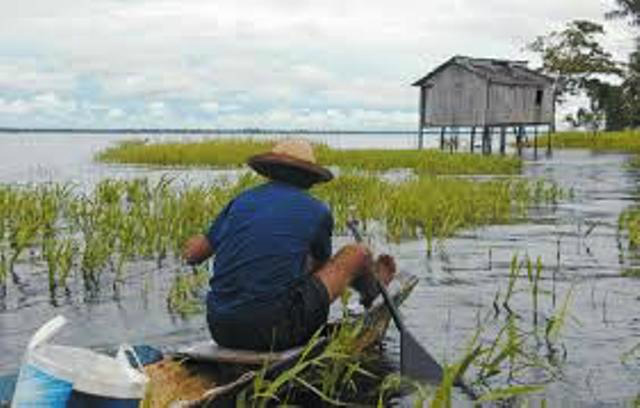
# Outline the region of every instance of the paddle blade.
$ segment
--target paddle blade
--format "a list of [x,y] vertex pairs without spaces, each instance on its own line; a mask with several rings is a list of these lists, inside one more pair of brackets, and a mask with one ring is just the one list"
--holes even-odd
[[409,331],[400,332],[401,338],[401,374],[420,382],[435,385],[439,385],[443,378],[443,371],[441,367],[436,361],[413,336]]

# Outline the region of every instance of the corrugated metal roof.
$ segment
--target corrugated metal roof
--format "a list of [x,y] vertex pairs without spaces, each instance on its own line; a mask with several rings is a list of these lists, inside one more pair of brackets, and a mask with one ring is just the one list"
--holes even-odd
[[505,60],[485,58],[475,58],[460,56],[455,56],[424,77],[414,83],[413,86],[423,86],[439,72],[451,65],[457,65],[483,78],[495,83],[510,85],[535,86],[547,86],[554,81],[552,78],[543,74],[527,68],[527,61],[521,61]]

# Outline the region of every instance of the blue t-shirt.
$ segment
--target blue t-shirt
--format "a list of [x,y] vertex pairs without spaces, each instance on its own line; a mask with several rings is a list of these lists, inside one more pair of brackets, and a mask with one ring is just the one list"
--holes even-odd
[[247,314],[279,296],[307,272],[307,256],[311,255],[316,261],[325,262],[331,255],[331,238],[333,226],[333,218],[328,207],[299,188],[285,183],[272,181],[241,193],[226,206],[213,222],[207,235],[215,254],[213,269],[215,275],[211,278],[207,302],[208,312],[213,318],[228,319]]

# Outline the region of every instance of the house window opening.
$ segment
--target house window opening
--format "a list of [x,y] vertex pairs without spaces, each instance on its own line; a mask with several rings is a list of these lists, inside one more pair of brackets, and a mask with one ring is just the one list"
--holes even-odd
[[537,90],[536,92],[535,103],[536,107],[541,107],[542,105],[544,94],[543,90]]

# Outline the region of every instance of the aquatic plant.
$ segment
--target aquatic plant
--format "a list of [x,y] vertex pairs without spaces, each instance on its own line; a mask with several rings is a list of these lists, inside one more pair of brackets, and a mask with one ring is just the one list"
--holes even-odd
[[[528,255],[523,258],[513,255],[505,294],[496,293],[493,308],[488,309],[472,334],[456,363],[443,365],[446,374],[440,385],[429,387],[393,373],[381,383],[378,407],[382,407],[394,392],[414,393],[415,406],[446,407],[451,406],[453,397],[455,380],[464,376],[467,382],[477,393],[479,402],[496,401],[515,406],[524,398],[543,392],[546,384],[555,380],[560,373],[561,360],[557,358],[562,329],[566,326],[570,310],[573,290],[569,290],[558,308],[549,301],[543,315],[546,324],[539,327],[537,312],[540,304],[548,293],[542,288],[543,266],[539,257],[535,263]],[[533,319],[527,320],[509,305],[514,296],[520,296],[530,293],[531,305],[535,313]],[[538,341],[544,335],[545,343]],[[503,308],[507,312],[503,321]],[[502,300],[502,307],[497,300]]]
[[[559,362],[548,354],[555,354],[554,346],[559,340],[559,335],[569,313],[572,291],[569,291],[560,307],[547,310],[547,325],[543,328],[538,326],[534,319],[529,321],[530,325],[511,308],[503,320],[489,308],[468,340],[460,356],[452,363],[443,362],[444,375],[440,384],[427,385],[394,373],[375,380],[377,407],[386,406],[395,396],[412,394],[413,406],[450,407],[458,394],[455,385],[458,379],[465,378],[476,394],[479,402],[498,401],[515,407],[524,398],[543,392],[546,384],[554,380],[559,372]],[[238,406],[261,407],[274,402],[283,405],[299,402],[299,396],[295,390],[301,388],[309,392],[325,403],[332,405],[350,405],[355,397],[360,404],[364,395],[355,392],[363,379],[371,378],[372,374],[357,363],[359,355],[352,350],[361,325],[348,323],[342,325],[337,334],[330,338],[325,352],[315,354],[311,351],[320,346],[320,338],[317,334],[307,345],[303,354],[293,366],[273,379],[267,379],[265,369],[254,380],[252,388],[238,397]],[[547,293],[541,288],[543,268],[539,257],[535,263],[527,256],[521,259],[516,254],[513,258],[507,292],[503,298],[506,305],[513,296],[531,292],[531,303],[535,305],[541,301],[536,297]],[[538,337],[544,332],[553,344],[541,345]]]
[[97,160],[106,162],[119,163],[149,164],[171,166],[201,166],[224,167],[237,167],[243,165],[250,156],[269,150],[275,142],[268,140],[244,139],[216,139],[191,142],[146,143],[142,141],[130,141],[122,142],[95,155]]
[[638,248],[640,245],[640,208],[633,207],[626,210],[621,213],[618,220],[618,228],[623,231],[626,231],[629,242],[630,248]]
[[[316,157],[322,165],[338,167],[342,169],[353,169],[371,171],[383,171],[393,169],[412,169],[418,174],[516,174],[520,172],[522,163],[518,158],[497,156],[483,156],[463,153],[451,154],[436,150],[334,149],[324,145],[316,145]],[[250,156],[269,150],[275,142],[268,140],[244,139],[214,139],[195,142],[144,143],[122,143],[107,149],[96,156],[97,160],[115,163],[146,164],[169,166],[202,166],[222,168],[242,167]]]
[[[622,131],[620,132],[602,132],[598,133],[584,132],[563,132],[550,135],[546,135],[538,139],[539,145],[546,145],[550,137],[553,148],[582,148],[596,150],[604,150],[634,152],[640,152],[640,132],[636,131]],[[533,142],[530,140],[526,146],[531,147]]]
[[204,310],[204,299],[203,292],[210,277],[210,273],[203,267],[193,268],[191,272],[183,273],[178,270],[175,276],[167,298],[167,305],[170,312],[185,316],[202,313]]
[[354,217],[364,221],[377,221],[383,223],[388,237],[393,240],[425,238],[429,254],[435,240],[448,238],[462,229],[484,225],[506,223],[512,222],[525,215],[529,207],[534,204],[555,203],[565,195],[555,184],[541,181],[531,182],[523,180],[509,179],[478,181],[459,178],[436,177],[424,176],[402,182],[392,182],[384,181],[372,174],[345,173],[332,182],[314,189],[312,193],[330,204],[338,228],[343,228],[347,220]]
[[318,160],[323,164],[344,169],[376,171],[381,171],[400,168],[411,169],[418,174],[445,175],[510,174],[518,174],[521,170],[522,162],[518,158],[502,156],[483,156],[465,153],[450,154],[439,150],[396,150],[366,149],[352,150],[332,149],[321,145],[318,149]]
[[[126,281],[127,265],[137,261],[154,259],[159,268],[168,257],[178,258],[183,244],[190,235],[203,231],[220,210],[239,192],[261,182],[261,178],[248,174],[231,183],[224,181],[209,185],[180,185],[165,177],[153,185],[148,179],[122,180],[106,179],[97,184],[92,191],[77,191],[67,185],[50,185],[15,187],[0,185],[0,292],[6,292],[8,278],[19,284],[22,269],[39,262],[46,264],[49,289],[52,297],[57,296],[57,288],[63,288],[69,293],[68,280],[74,269],[78,269],[86,291],[94,293],[110,283],[116,291]],[[389,238],[395,240],[424,238],[430,251],[434,242],[451,236],[461,229],[496,223],[514,222],[536,203],[553,203],[562,197],[562,192],[553,184],[512,179],[477,181],[454,177],[419,176],[399,181],[385,181],[374,174],[345,172],[330,183],[312,189],[310,193],[327,202],[333,212],[338,233],[343,229],[347,219],[355,217],[367,225],[378,224]]]
[[[269,379],[266,364],[256,376],[250,388],[236,396],[236,406],[257,407],[272,406],[275,401],[280,405],[299,400],[301,391],[326,404],[336,406],[345,405],[345,402],[358,393],[356,377],[370,377],[374,376],[362,367],[363,360],[361,346],[358,341],[364,327],[362,318],[355,319],[345,319],[329,330],[328,338],[324,337],[323,330],[319,330],[308,342],[301,354],[290,368]],[[343,296],[342,305],[345,311],[349,296]]]

